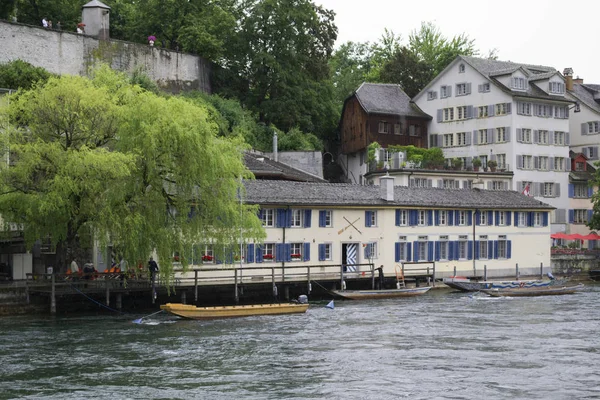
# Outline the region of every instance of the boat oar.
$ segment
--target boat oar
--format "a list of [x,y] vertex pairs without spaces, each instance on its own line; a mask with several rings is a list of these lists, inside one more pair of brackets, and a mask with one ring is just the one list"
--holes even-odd
[[140,324],[142,323],[142,319],[147,318],[149,317],[157,314],[163,312],[163,310],[159,310],[159,311],[153,313],[132,321],[133,323]]

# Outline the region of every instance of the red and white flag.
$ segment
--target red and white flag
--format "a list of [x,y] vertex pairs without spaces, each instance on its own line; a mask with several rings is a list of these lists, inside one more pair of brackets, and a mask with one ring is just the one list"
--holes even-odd
[[530,186],[528,183],[522,192],[522,194],[526,196],[530,196]]

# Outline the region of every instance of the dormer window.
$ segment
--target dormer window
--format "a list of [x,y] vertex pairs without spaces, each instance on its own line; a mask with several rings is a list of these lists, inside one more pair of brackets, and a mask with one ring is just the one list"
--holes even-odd
[[519,77],[513,77],[512,80],[512,88],[516,90],[526,90],[526,82],[525,78]]
[[565,84],[561,82],[549,82],[549,93],[556,94],[564,94],[565,92]]
[[464,73],[465,71],[465,66],[464,64],[460,64],[459,67],[459,73]]

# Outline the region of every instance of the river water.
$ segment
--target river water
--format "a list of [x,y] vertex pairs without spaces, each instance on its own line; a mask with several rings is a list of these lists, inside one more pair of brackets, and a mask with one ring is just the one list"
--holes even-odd
[[334,309],[325,308],[325,303],[312,303],[307,314],[204,321],[188,321],[162,314],[143,319],[142,325],[131,322],[142,315],[25,316],[0,318],[0,398],[101,399],[482,399],[600,399],[600,315],[598,310],[600,287],[590,286],[586,292],[574,295],[527,298],[491,298],[439,290],[432,291],[418,298],[350,302],[336,301]]

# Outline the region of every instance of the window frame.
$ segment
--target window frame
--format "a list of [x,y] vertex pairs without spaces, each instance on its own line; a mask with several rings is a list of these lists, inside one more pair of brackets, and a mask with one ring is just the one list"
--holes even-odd
[[270,208],[266,208],[261,210],[261,222],[263,227],[274,227],[275,225],[275,209]]

